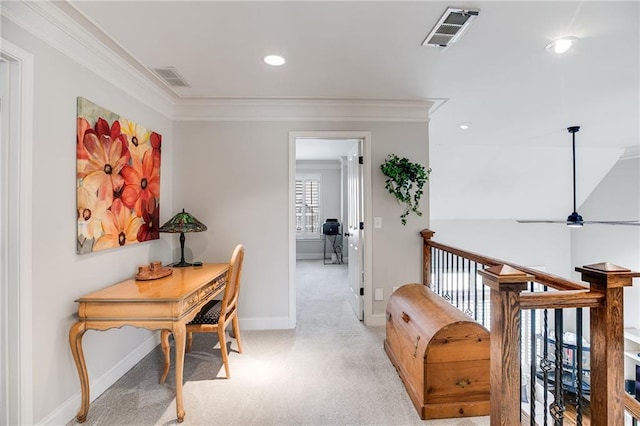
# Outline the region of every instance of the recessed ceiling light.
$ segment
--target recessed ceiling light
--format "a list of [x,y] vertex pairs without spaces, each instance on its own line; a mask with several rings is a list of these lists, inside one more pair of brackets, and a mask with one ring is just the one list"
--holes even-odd
[[570,49],[577,39],[576,37],[565,37],[554,41],[546,45],[545,49],[546,49],[555,53],[560,54],[564,53]]
[[459,128],[463,130],[466,130],[470,128],[471,124],[470,122],[463,122],[458,125]]
[[280,66],[284,64],[286,62],[284,58],[280,56],[276,55],[269,55],[264,57],[264,62],[272,66]]

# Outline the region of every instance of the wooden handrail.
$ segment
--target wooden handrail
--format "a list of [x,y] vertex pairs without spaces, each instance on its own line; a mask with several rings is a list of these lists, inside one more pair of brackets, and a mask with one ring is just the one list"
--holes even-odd
[[640,402],[638,401],[632,396],[626,393],[625,392],[624,400],[624,404],[625,408],[633,417],[634,418],[640,420]]
[[517,264],[486,256],[473,252],[460,249],[430,240],[426,239],[424,241],[425,245],[443,250],[458,256],[489,266],[504,265],[508,265],[519,270],[535,277],[535,282],[543,284],[558,290],[587,290],[590,288],[583,284],[563,278],[558,276],[522,266]]

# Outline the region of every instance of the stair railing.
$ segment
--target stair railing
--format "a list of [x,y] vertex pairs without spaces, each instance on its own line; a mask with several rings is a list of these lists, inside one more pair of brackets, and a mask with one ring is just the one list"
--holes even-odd
[[[624,392],[623,331],[623,288],[632,285],[632,278],[639,277],[640,273],[608,263],[603,263],[574,268],[586,284],[569,280],[534,269],[460,249],[433,241],[434,231],[426,229],[421,232],[423,239],[423,284],[491,330],[491,425],[518,425],[524,417],[521,412],[523,396],[521,383],[522,365],[522,335],[521,320],[525,318],[531,328],[529,335],[530,365],[529,396],[531,400],[528,416],[532,425],[536,424],[536,383],[542,382],[542,424],[547,425],[548,421],[561,426],[566,414],[567,378],[566,365],[570,360],[575,367],[569,385],[575,393],[573,416],[576,424],[581,425],[584,408],[588,405],[591,425],[623,425],[625,408],[636,419],[640,418],[640,404]],[[575,318],[575,341],[570,343],[564,342],[565,312],[570,312]],[[591,341],[589,350],[584,347],[582,332],[582,311],[589,308]],[[538,327],[535,320],[544,317],[544,326]],[[551,386],[552,398],[546,397]],[[549,310],[553,310],[553,318],[549,319]],[[523,316],[523,311],[529,311],[529,317]],[[553,323],[553,332],[549,328],[549,323]]]

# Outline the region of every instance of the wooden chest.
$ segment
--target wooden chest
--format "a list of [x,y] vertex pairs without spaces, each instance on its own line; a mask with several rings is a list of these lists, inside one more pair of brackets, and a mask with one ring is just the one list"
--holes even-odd
[[490,415],[490,335],[486,329],[422,284],[407,284],[396,290],[391,296],[387,306],[386,337],[384,347],[391,361],[396,368],[421,418],[426,419]]

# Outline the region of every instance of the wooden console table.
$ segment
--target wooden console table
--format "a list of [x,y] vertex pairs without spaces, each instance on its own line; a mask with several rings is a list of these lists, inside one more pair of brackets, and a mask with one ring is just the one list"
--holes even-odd
[[[225,263],[218,264],[205,264],[201,267],[174,268],[172,274],[164,278],[148,281],[127,280],[84,296],[78,299],[78,322],[71,327],[69,334],[69,341],[80,379],[82,397],[80,409],[76,417],[79,422],[84,422],[87,417],[90,399],[89,380],[82,347],[82,338],[86,330],[104,330],[121,327],[126,325],[154,330],[168,330],[174,335],[176,354],[175,368],[176,378],[176,406],[178,422],[182,422],[185,416],[182,393],[183,381],[183,368],[186,338],[186,325],[199,311],[202,306],[224,290],[229,265]],[[169,359],[165,359],[164,369],[160,382],[164,382],[169,372]]]

